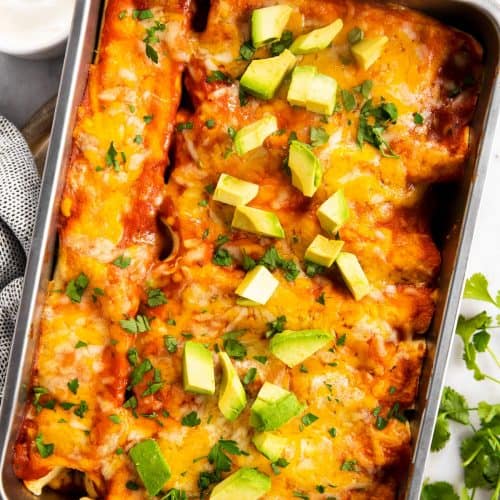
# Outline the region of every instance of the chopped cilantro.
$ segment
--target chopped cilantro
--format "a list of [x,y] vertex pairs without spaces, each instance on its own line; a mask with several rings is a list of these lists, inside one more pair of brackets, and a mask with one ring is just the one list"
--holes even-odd
[[162,290],[150,288],[147,292],[147,305],[150,307],[155,307],[166,304],[168,301],[165,295]]
[[133,19],[142,20],[152,19],[154,16],[151,10],[149,9],[134,9],[132,15]]
[[293,41],[293,33],[290,31],[284,31],[280,39],[272,43],[270,47],[270,52],[271,56],[277,56],[281,54],[284,50],[290,47]]
[[219,439],[219,440],[211,449],[208,455],[209,463],[213,465],[216,473],[227,472],[231,470],[231,461],[227,454],[236,455],[248,455],[248,453],[240,449],[235,441]]
[[108,415],[109,420],[114,423],[116,424],[120,424],[121,422],[121,420],[119,416],[115,414],[111,414],[113,415]]
[[131,258],[124,255],[121,255],[115,259],[112,263],[114,265],[119,268],[124,269],[128,267],[131,263]]
[[267,330],[265,335],[267,339],[271,337],[277,333],[279,333],[283,332],[287,320],[286,316],[282,315],[276,318],[276,319],[272,321],[267,323],[268,330]]
[[245,41],[241,46],[239,52],[241,59],[246,60],[244,61],[249,61],[253,58],[255,51],[255,49],[252,44],[251,41]]
[[73,378],[75,379],[70,380],[67,384],[68,389],[74,394],[76,395],[79,387],[79,383],[78,378]]
[[133,142],[136,144],[142,144],[143,140],[143,139],[142,135],[136,135],[134,138]]
[[319,417],[311,413],[306,413],[301,419],[302,422],[304,426],[308,426],[315,422]]
[[357,460],[345,460],[341,466],[340,470],[345,471],[356,471]]
[[120,320],[120,325],[123,329],[129,333],[133,333],[135,334],[139,333],[143,333],[150,330],[150,326],[149,319],[144,315],[138,315],[134,318],[131,318]]
[[243,383],[246,385],[247,385],[254,381],[255,378],[257,374],[257,370],[255,367],[251,367],[245,375],[243,379]]
[[459,500],[459,496],[455,492],[452,485],[446,482],[442,482],[429,483],[425,484],[422,491],[420,500]]
[[346,111],[349,112],[354,110],[356,106],[356,101],[354,95],[348,90],[342,89],[341,92],[341,96],[343,105]]
[[77,349],[85,347],[86,347],[89,345],[85,342],[80,340],[75,344],[75,348]]
[[70,298],[72,302],[76,303],[80,303],[84,292],[87,287],[89,283],[89,279],[87,277],[84,273],[80,273],[76,278],[69,281],[65,291],[65,294]]
[[146,115],[143,117],[143,121],[146,123],[144,124],[148,124],[152,122],[154,117],[153,115]]
[[418,125],[422,125],[424,121],[423,116],[417,112],[414,112],[413,115],[413,119],[415,124]]
[[186,415],[182,418],[181,422],[183,426],[194,427],[200,424],[202,422],[201,421],[196,411],[192,411]]
[[329,135],[325,130],[323,127],[311,127],[310,130],[310,136],[311,144],[314,148],[315,147],[326,144],[328,141],[330,136]]
[[164,341],[164,345],[167,350],[169,353],[173,353],[177,352],[178,345],[175,337],[168,335],[167,335],[163,337]]
[[337,346],[343,346],[345,344],[346,340],[346,335],[344,332],[344,334],[337,338],[336,343]]
[[123,10],[119,12],[118,17],[121,21],[122,20],[127,16],[127,11],[125,10]]
[[321,303],[319,304],[324,305],[326,304],[325,297],[325,292],[323,292],[316,298],[316,302]]
[[35,439],[35,444],[38,452],[42,458],[46,458],[52,455],[54,451],[55,447],[54,444],[50,443],[43,443],[43,436],[42,434],[38,434]]
[[210,73],[206,78],[206,82],[208,83],[221,82],[230,83],[232,80],[230,76],[226,74],[219,70],[215,70]]
[[83,418],[85,414],[88,410],[88,406],[86,402],[87,401],[81,400],[79,404],[73,413],[77,416],[81,418]]
[[212,118],[205,120],[205,124],[208,129],[212,129],[214,128],[216,123],[214,119]]
[[331,437],[336,437],[337,433],[336,430],[337,429],[332,427],[332,428],[329,429],[328,432]]
[[307,276],[312,277],[316,276],[318,274],[322,274],[326,269],[327,268],[319,264],[309,261],[305,260],[305,272]]
[[235,359],[242,359],[246,356],[247,352],[246,348],[240,341],[235,338],[226,338],[223,342],[224,349],[229,356]]
[[349,31],[347,36],[349,44],[352,45],[356,44],[364,38],[364,32],[358,27],[354,27]]
[[145,374],[154,368],[149,360],[150,359],[145,359],[132,370],[130,377],[130,383],[129,387],[131,388],[135,386],[141,382]]
[[182,122],[177,124],[176,126],[176,130],[179,131],[188,130],[193,129],[194,126],[193,122],[189,121],[187,122]]
[[232,265],[233,262],[232,257],[227,249],[223,248],[217,248],[213,255],[212,262],[217,265],[225,267]]
[[262,364],[266,364],[268,359],[266,356],[257,355],[252,358],[254,359],[260,363]]
[[136,348],[129,348],[127,352],[127,358],[131,366],[136,366],[139,362],[139,357],[138,352]]

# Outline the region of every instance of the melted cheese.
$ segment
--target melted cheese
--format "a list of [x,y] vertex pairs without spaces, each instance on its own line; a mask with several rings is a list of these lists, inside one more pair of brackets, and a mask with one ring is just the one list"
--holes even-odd
[[[458,100],[449,99],[443,89],[460,71],[450,72],[449,66],[457,52],[468,59],[477,74],[480,49],[472,39],[418,13],[406,9],[351,0],[317,3],[295,0],[289,27],[296,35],[342,17],[345,26],[330,48],[300,58],[300,64],[311,64],[337,80],[341,89],[351,89],[370,78],[374,102],[394,102],[400,116],[384,135],[399,158],[386,158],[367,143],[361,148],[355,143],[362,97],[356,93],[358,107],[351,112],[337,111],[325,124],[318,115],[286,104],[286,82],[273,100],[239,103],[237,82],[206,82],[211,71],[220,70],[238,78],[247,63],[238,59],[239,47],[248,37],[248,16],[261,3],[256,0],[213,1],[207,28],[201,35],[189,32],[188,2],[150,1],[154,19],[134,19],[132,0],[108,1],[98,59],[91,69],[87,91],[74,132],[74,144],[61,206],[60,249],[55,276],[46,299],[32,384],[46,389],[41,406],[53,400],[54,409],[29,406],[16,448],[15,471],[36,492],[62,467],[84,472],[96,495],[108,499],[145,498],[145,490],[128,491],[126,481],[139,481],[126,452],[139,440],[155,438],[173,472],[164,489],[179,488],[197,496],[199,473],[213,469],[205,457],[220,438],[235,440],[248,454],[230,457],[234,467],[253,466],[272,476],[272,488],[265,498],[286,499],[296,490],[315,498],[331,495],[339,499],[395,498],[400,471],[408,464],[411,431],[405,419],[390,418],[385,429],[376,429],[374,411],[384,417],[397,404],[402,411],[414,403],[425,344],[415,336],[426,331],[433,315],[440,256],[429,230],[428,188],[431,183],[459,177],[467,151],[467,126],[475,101],[476,87],[466,88]],[[233,362],[241,378],[253,367],[258,373],[246,389],[250,403],[235,422],[226,421],[217,407],[217,396],[195,396],[182,389],[182,348],[187,337],[222,349],[224,332],[242,330],[247,357]],[[371,294],[356,303],[334,271],[310,279],[303,271],[305,249],[321,229],[315,214],[320,204],[339,188],[344,189],[352,215],[340,232],[346,250],[357,255],[371,283]],[[284,457],[291,463],[275,476],[269,463],[252,445],[253,430],[249,423],[250,405],[265,380],[280,385],[294,393],[318,419],[307,427],[296,417],[278,430],[287,440]],[[277,213],[287,235],[279,242],[230,229],[233,208],[212,201],[205,186],[216,183],[222,172],[259,184],[259,193],[250,205]],[[243,252],[258,260],[271,245],[301,270],[293,282],[276,270],[279,287],[265,307],[237,307],[234,291],[244,275],[241,263]],[[270,354],[265,333],[269,322],[284,314],[288,329],[320,328],[335,332],[344,342],[332,343],[291,370]],[[282,168],[291,130],[308,143],[310,128],[320,126],[330,135],[327,143],[313,148],[325,169],[322,183],[312,200],[305,200]],[[275,115],[284,134],[269,137],[263,146],[241,157],[233,153],[228,127],[238,129],[268,114]],[[357,25],[369,36],[386,35],[390,39],[378,61],[366,72],[348,61],[347,32]],[[150,370],[135,387],[127,389],[132,368],[126,356],[130,347],[159,370],[164,385],[154,395],[143,396],[154,374]],[[223,268],[212,261],[218,235],[228,235],[233,264]],[[158,54],[158,65],[146,56],[144,35],[158,21],[167,25],[153,44]],[[82,272],[90,280],[80,302],[72,302],[63,290]],[[123,330],[120,320],[147,315],[151,329],[135,335]],[[195,110],[179,110],[182,64],[187,62],[186,82]],[[147,307],[147,290],[160,287],[169,302],[158,307]],[[40,434],[55,452],[41,459],[33,440]],[[194,410],[202,421],[198,427],[183,427],[181,418]],[[166,335],[177,338],[178,352],[169,354],[163,342]],[[174,134],[174,123],[190,121],[194,125]],[[123,408],[126,397],[137,397],[137,409]],[[115,265],[121,255],[131,259],[128,267]],[[425,117],[423,126],[414,124],[415,111]],[[80,382],[75,395],[67,383],[75,378]],[[168,152],[174,141],[174,166],[169,166]],[[165,260],[169,239],[173,239],[173,253]],[[216,362],[217,387],[222,375]],[[325,486],[325,495],[318,494],[317,485]],[[268,356],[264,365],[253,357]],[[164,170],[172,169],[165,185]]]

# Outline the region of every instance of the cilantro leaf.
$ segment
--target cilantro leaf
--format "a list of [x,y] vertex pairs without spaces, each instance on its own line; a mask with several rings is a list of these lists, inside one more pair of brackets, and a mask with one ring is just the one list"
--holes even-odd
[[231,460],[226,453],[233,455],[248,455],[248,453],[240,449],[235,441],[231,440],[226,440],[220,439],[211,449],[208,455],[208,461],[214,466],[216,474],[222,471],[227,472],[231,470],[232,461]]
[[445,414],[441,412],[438,416],[434,430],[431,446],[431,451],[438,451],[442,449],[450,438],[449,424]]
[[478,415],[480,419],[483,426],[500,426],[500,404],[490,404],[483,401],[478,403]]
[[295,263],[292,259],[288,260],[281,257],[275,247],[271,247],[266,250],[263,256],[258,262],[258,264],[265,266],[269,271],[273,271],[279,268],[284,272],[284,276],[286,280],[290,281],[294,281],[298,275],[300,271]]
[[492,298],[488,290],[488,282],[485,276],[481,273],[475,273],[468,279],[466,281],[463,297],[468,299],[472,299],[482,301],[489,302],[495,305],[498,305],[496,301]]
[[74,394],[76,395],[79,387],[79,383],[78,378],[73,378],[75,379],[70,380],[67,384],[68,389]]
[[327,143],[330,137],[323,127],[311,127],[310,130],[310,135],[311,145],[314,147],[320,146]]
[[227,267],[232,265],[233,261],[232,257],[228,250],[224,248],[217,248],[213,255],[212,262],[217,265],[224,267]]
[[257,374],[257,370],[255,367],[251,367],[245,375],[243,379],[243,383],[246,385],[247,385],[254,381],[255,378]]
[[146,373],[153,369],[153,367],[149,359],[145,359],[138,365],[132,370],[130,377],[130,383],[129,387],[131,388],[135,386],[141,382],[143,378]]
[[80,303],[84,292],[89,284],[89,280],[84,273],[80,273],[76,278],[69,281],[66,288],[65,293],[74,303]]
[[168,352],[172,354],[176,352],[178,346],[176,338],[172,336],[168,335],[167,335],[163,337],[164,341],[164,345]]
[[270,52],[271,56],[277,56],[283,52],[286,49],[290,47],[293,41],[293,33],[290,31],[284,31],[280,39],[272,43],[270,47]]
[[198,416],[197,412],[196,411],[192,411],[186,415],[182,418],[181,423],[183,426],[194,427],[200,424],[201,420]]
[[133,333],[135,334],[139,333],[143,333],[150,330],[150,325],[149,320],[146,316],[142,315],[138,315],[134,318],[129,318],[124,320],[120,320],[120,325],[123,329],[129,333]]
[[54,451],[55,446],[51,443],[43,443],[43,436],[42,434],[38,434],[35,439],[35,444],[38,452],[42,458],[46,458],[52,455]]
[[287,319],[286,316],[282,315],[276,318],[276,319],[272,321],[267,323],[268,330],[267,330],[265,335],[267,339],[271,337],[277,333],[279,333],[283,332]]
[[459,500],[458,496],[455,492],[452,485],[446,482],[437,482],[433,483],[429,483],[424,485],[421,496],[420,500]]
[[147,292],[147,303],[149,307],[155,307],[166,304],[168,301],[165,295],[162,290],[158,289],[154,289],[150,288]]
[[122,269],[123,269],[127,268],[130,264],[131,262],[131,258],[124,255],[121,255],[115,259],[112,263],[114,265]]
[[255,52],[255,48],[253,46],[251,41],[245,41],[240,47],[239,53],[241,58],[246,61],[250,61],[253,57]]
[[364,38],[364,34],[363,30],[358,27],[354,27],[348,32],[348,36],[347,36],[349,44],[352,45],[356,44]]
[[247,350],[245,346],[235,338],[227,338],[223,341],[223,345],[225,350],[229,356],[235,359],[242,359],[247,355]]
[[356,101],[354,95],[348,90],[342,89],[341,92],[341,96],[343,105],[346,111],[349,112],[355,109],[356,107]]
[[469,412],[467,403],[463,395],[460,394],[450,387],[445,387],[443,393],[440,406],[440,412],[446,413],[446,417],[463,424],[466,425],[470,423],[469,418]]
[[232,81],[231,77],[228,75],[219,70],[215,70],[217,71],[212,71],[206,78],[206,82],[209,83],[220,82],[231,83]]
[[480,330],[474,334],[472,341],[475,348],[477,352],[485,352],[488,346],[491,337],[489,333],[485,330]]
[[311,413],[306,413],[301,419],[302,423],[304,426],[308,426],[315,422],[319,417]]

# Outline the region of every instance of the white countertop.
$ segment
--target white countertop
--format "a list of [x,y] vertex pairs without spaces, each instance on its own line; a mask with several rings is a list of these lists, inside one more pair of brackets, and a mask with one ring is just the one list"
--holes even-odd
[[[473,240],[467,272],[468,277],[477,272],[483,273],[489,281],[491,295],[495,298],[497,290],[500,290],[500,200],[499,196],[500,178],[500,127],[497,122],[495,148],[488,170]],[[496,404],[500,403],[500,385],[487,380],[475,381],[472,372],[467,370],[462,359],[463,345],[461,339],[455,336],[445,384],[450,386],[465,396],[470,407],[476,407],[478,402],[483,400]],[[447,481],[454,485],[458,494],[463,485],[463,475],[459,451],[461,440],[471,433],[470,428],[450,421],[451,438],[444,449],[439,452],[430,454],[426,468],[426,476],[431,481]],[[481,302],[464,299],[461,310],[462,314],[467,317],[486,310],[495,318],[500,311]],[[478,360],[483,371],[499,378],[500,374],[498,368],[487,354],[478,354]],[[493,330],[489,346],[500,356],[500,330]],[[477,491],[474,500],[487,500],[491,498],[491,492]]]

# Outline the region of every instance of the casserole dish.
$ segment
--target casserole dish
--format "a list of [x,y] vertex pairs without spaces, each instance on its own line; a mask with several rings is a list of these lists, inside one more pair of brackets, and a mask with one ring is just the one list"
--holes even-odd
[[[469,3],[452,3],[455,14],[460,7],[470,23],[477,22],[481,29],[476,32],[467,27],[486,47],[486,68],[483,87],[474,121],[470,158],[464,182],[454,190],[439,192],[439,198],[450,197],[450,210],[435,229],[437,236],[441,236],[443,243],[443,264],[441,278],[441,297],[429,336],[429,352],[424,367],[420,390],[420,400],[415,410],[417,417],[411,421],[415,429],[416,443],[412,470],[406,494],[408,498],[418,498],[424,457],[428,451],[432,428],[439,403],[440,392],[460,296],[467,251],[487,162],[487,154],[491,147],[492,137],[485,133],[487,124],[492,122],[498,111],[498,96],[493,95],[498,63],[498,27],[493,17],[481,8]],[[77,105],[81,100],[87,65],[91,58],[98,24],[99,2],[80,2],[77,7],[77,24],[70,39],[69,54],[61,88],[60,105],[56,113],[53,135],[56,139],[52,143],[48,159],[41,199],[40,217],[35,231],[34,244],[27,271],[27,283],[15,339],[7,388],[2,413],[2,423],[8,431],[2,444],[2,493],[8,498],[23,498],[29,496],[12,474],[9,458],[23,413],[23,386],[27,385],[39,325],[41,306],[45,297],[50,263],[53,259],[56,238],[55,221],[60,204],[65,166],[69,159],[71,135],[69,131],[73,129]],[[446,11],[429,7],[430,14],[442,17]],[[194,100],[199,99],[198,89],[193,89]],[[21,378],[17,372],[18,365],[23,368]],[[189,130],[188,122],[179,122]],[[29,343],[28,331],[32,339]]]

